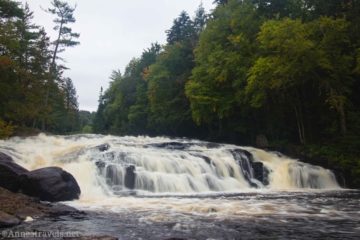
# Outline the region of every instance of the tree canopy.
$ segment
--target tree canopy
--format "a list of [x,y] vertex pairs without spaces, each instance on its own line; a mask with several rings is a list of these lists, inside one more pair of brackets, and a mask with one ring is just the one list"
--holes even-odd
[[167,43],[152,53],[151,61],[143,61],[152,52],[146,49],[141,57],[130,62],[124,74],[119,74],[101,97],[97,116],[102,124],[100,129],[102,133],[164,135],[193,137],[251,145],[256,143],[257,136],[266,136],[272,146],[297,145],[314,155],[325,156],[337,163],[353,176],[360,171],[359,157],[355,157],[360,147],[359,121],[360,117],[358,91],[360,87],[359,77],[360,71],[360,27],[360,2],[341,0],[322,1],[304,0],[229,0],[215,1],[216,7],[209,15],[200,7],[192,18],[184,11],[173,21],[172,27],[167,31]]
[[[73,42],[69,45],[69,36],[76,37],[78,34],[73,34],[69,28],[65,28],[65,23],[75,21],[74,17],[70,13],[66,15],[67,19],[63,18],[63,22],[57,18],[54,23],[63,24],[62,29],[55,26],[55,29],[61,29],[60,38],[52,42],[42,27],[36,25],[32,22],[33,14],[27,4],[21,5],[15,1],[7,0],[0,0],[0,77],[0,122],[2,123],[0,127],[0,132],[7,132],[1,136],[9,136],[14,131],[20,132],[24,129],[29,128],[34,129],[36,128],[51,132],[62,133],[75,131],[78,127],[78,108],[77,95],[71,79],[63,76],[63,73],[66,67],[56,61],[57,46],[65,46],[74,45]],[[52,4],[60,7],[69,6],[65,2],[54,0]],[[55,10],[51,10],[52,13],[60,13]]]

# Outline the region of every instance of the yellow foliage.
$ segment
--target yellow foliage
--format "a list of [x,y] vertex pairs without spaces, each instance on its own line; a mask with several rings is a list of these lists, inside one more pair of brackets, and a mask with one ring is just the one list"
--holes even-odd
[[7,123],[1,119],[0,120],[0,139],[8,138],[9,137],[13,134],[14,128],[14,126],[10,124],[12,123]]

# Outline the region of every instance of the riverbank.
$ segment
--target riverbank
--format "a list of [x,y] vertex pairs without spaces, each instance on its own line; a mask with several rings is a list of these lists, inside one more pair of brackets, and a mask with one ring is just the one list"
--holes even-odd
[[86,214],[76,209],[59,203],[53,204],[39,201],[37,198],[33,198],[20,193],[14,193],[1,187],[0,188],[0,228],[12,227],[21,224],[21,223],[34,221],[41,218],[48,217],[56,217],[64,215],[77,216],[83,216]]
[[62,228],[49,228],[45,231],[43,231],[36,229],[29,230],[28,227],[37,222],[48,222],[48,225],[55,223],[61,219],[76,219],[79,221],[87,219],[87,213],[61,203],[49,203],[40,201],[36,198],[33,198],[20,193],[14,193],[0,187],[0,225],[1,233],[0,238],[9,239],[28,238],[32,236],[40,237],[43,239],[92,240],[116,240],[116,237],[100,235],[102,236],[87,236],[84,234],[77,231],[63,231]]

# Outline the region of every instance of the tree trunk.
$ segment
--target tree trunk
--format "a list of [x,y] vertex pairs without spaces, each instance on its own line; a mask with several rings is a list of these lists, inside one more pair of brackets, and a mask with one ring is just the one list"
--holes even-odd
[[297,123],[299,138],[301,144],[305,144],[306,143],[305,134],[305,130],[302,117],[302,113],[301,109],[299,109],[295,104],[294,109]]

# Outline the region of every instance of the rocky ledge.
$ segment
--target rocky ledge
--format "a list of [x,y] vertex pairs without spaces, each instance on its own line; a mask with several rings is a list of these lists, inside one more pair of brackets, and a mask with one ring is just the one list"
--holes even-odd
[[44,217],[54,217],[64,215],[72,215],[85,214],[76,209],[62,204],[56,203],[57,204],[42,202],[37,198],[32,197],[19,193],[14,193],[4,188],[0,187],[0,228],[5,228],[14,226],[19,224],[25,221],[32,221]]

